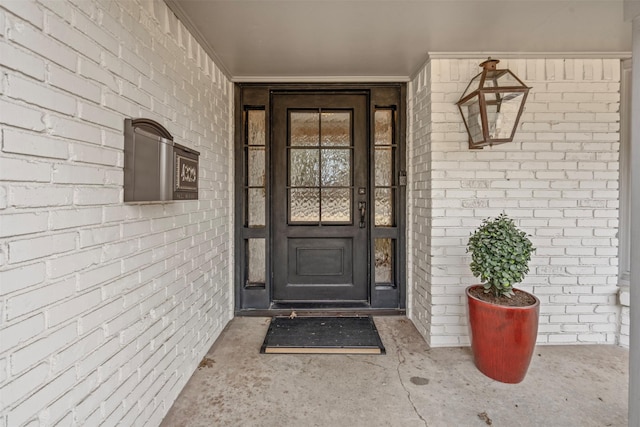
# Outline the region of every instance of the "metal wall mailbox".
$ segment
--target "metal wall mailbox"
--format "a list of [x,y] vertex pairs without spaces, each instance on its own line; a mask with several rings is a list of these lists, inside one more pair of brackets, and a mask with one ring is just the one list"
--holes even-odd
[[161,124],[149,119],[125,119],[124,133],[125,137],[124,180],[124,202],[149,201],[192,200],[198,199],[198,166],[199,152],[175,143],[171,134]]

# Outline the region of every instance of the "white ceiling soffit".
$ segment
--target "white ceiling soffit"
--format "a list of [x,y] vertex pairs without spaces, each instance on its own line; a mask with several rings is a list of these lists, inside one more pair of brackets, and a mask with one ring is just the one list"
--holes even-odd
[[631,51],[631,24],[623,19],[624,0],[341,0],[164,0],[168,5],[233,81],[333,81],[337,80],[406,81],[424,63],[428,52],[473,52],[500,57],[494,52],[508,52],[542,56],[569,52],[573,55],[589,56],[594,52],[604,55]]

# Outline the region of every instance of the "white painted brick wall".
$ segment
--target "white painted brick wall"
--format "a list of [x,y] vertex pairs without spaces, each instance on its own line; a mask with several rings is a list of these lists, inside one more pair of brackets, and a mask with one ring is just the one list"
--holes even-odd
[[438,303],[433,302],[433,285],[437,284],[437,280],[433,272],[430,254],[434,249],[432,237],[433,218],[430,213],[433,201],[431,181],[433,172],[431,156],[433,142],[432,137],[433,131],[431,122],[433,97],[429,83],[431,79],[431,68],[425,67],[411,83],[408,92],[409,139],[408,156],[409,180],[408,197],[410,201],[408,209],[409,221],[409,252],[411,259],[408,271],[408,283],[412,284],[408,297],[408,313],[429,345],[433,345],[432,315],[438,312]]
[[[203,356],[232,316],[231,260],[232,176],[232,85],[162,1],[124,0],[0,0],[0,409],[0,426],[38,425],[158,425]],[[163,123],[180,143],[200,151],[200,201],[123,205],[123,120],[130,117],[148,117]]]
[[620,322],[618,331],[619,335],[619,342],[621,346],[628,348],[630,344],[630,286],[624,286],[620,289],[619,298],[619,302],[622,307],[620,315]]
[[620,61],[610,59],[504,59],[498,66],[511,69],[532,87],[514,142],[476,151],[468,150],[464,126],[455,104],[471,78],[480,71],[477,60],[431,59],[411,82],[409,105],[411,110],[409,161],[412,167],[410,195],[411,285],[411,317],[431,346],[467,345],[465,287],[478,282],[471,274],[465,249],[469,234],[485,219],[506,211],[530,235],[537,250],[531,264],[531,272],[519,287],[535,293],[542,302],[538,343],[616,343],[620,308],[616,301],[617,283],[618,170]]

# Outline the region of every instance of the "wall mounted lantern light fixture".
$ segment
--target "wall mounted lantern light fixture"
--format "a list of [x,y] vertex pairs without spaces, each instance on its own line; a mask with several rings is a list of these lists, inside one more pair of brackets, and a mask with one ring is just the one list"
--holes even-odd
[[484,69],[472,79],[457,104],[462,115],[466,129],[469,135],[469,148],[476,149],[512,141],[530,88],[526,85],[508,69],[496,69],[499,60],[490,58],[479,65]]

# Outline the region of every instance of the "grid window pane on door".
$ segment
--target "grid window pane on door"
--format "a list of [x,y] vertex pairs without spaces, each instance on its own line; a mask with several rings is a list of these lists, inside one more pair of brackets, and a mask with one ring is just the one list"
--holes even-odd
[[326,147],[331,146],[351,146],[351,114],[348,112],[321,112],[321,136],[322,146]]
[[288,153],[288,221],[293,224],[347,224],[351,222],[353,167],[353,158],[352,111],[316,110],[297,110],[289,111],[289,128],[287,149]]
[[323,188],[321,191],[321,219],[322,223],[344,223],[349,222],[350,218],[349,214],[351,201],[351,190],[343,188]]
[[318,189],[314,188],[291,188],[289,191],[290,206],[289,208],[290,222],[299,223],[317,223],[320,219],[319,215],[320,209],[320,197]]

